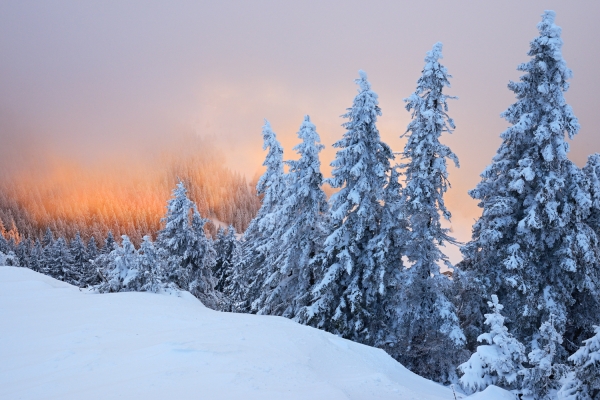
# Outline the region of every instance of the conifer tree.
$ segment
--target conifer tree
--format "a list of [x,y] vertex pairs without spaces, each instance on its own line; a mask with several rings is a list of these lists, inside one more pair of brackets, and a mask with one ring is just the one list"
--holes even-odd
[[402,327],[401,322],[398,318],[398,310],[402,308],[402,287],[405,274],[402,256],[404,255],[408,230],[408,225],[403,213],[402,204],[402,187],[400,183],[400,173],[398,166],[394,166],[391,170],[388,184],[385,189],[383,210],[378,235],[370,242],[370,250],[374,255],[378,267],[376,275],[379,279],[379,294],[381,298],[380,302],[372,307],[371,330],[374,334],[375,338],[374,346],[384,348],[390,355],[398,354],[399,336]]
[[31,241],[27,238],[23,238],[17,245],[15,251],[15,255],[19,262],[19,266],[26,268],[31,268]]
[[89,241],[87,246],[88,260],[94,260],[98,255],[98,248],[94,236],[92,236]]
[[349,120],[342,125],[347,129],[342,139],[333,145],[338,149],[335,160],[331,163],[333,177],[326,180],[333,188],[340,189],[330,199],[331,232],[324,243],[324,271],[312,291],[312,303],[301,311],[298,320],[352,340],[370,344],[376,340],[375,332],[370,331],[372,312],[379,300],[380,278],[377,274],[377,267],[371,244],[374,237],[378,234],[385,189],[390,169],[390,161],[394,156],[388,145],[381,141],[376,125],[377,117],[381,115],[377,94],[372,91],[365,72],[359,71],[360,76],[355,82],[360,86],[352,106],[343,117]]
[[40,240],[36,239],[35,243],[31,250],[30,263],[30,267],[33,271],[38,272],[43,272],[43,249]]
[[236,240],[232,249],[230,274],[227,276],[223,291],[227,304],[225,304],[224,311],[239,312],[244,312],[247,306],[245,297],[247,290],[243,276],[244,267],[243,262],[243,251],[242,246],[239,240]]
[[70,244],[70,252],[72,256],[73,262],[72,267],[77,274],[82,277],[85,276],[88,269],[89,262],[89,258],[87,250],[85,245],[78,231],[75,237]]
[[104,254],[108,254],[115,250],[118,246],[115,241],[112,231],[109,230],[103,247],[102,249],[102,253]]
[[245,305],[240,304],[246,311],[250,311],[252,302],[260,297],[263,288],[263,284],[272,274],[272,264],[265,262],[273,252],[271,237],[279,222],[274,218],[274,214],[282,204],[285,187],[285,178],[283,166],[283,150],[274,133],[269,122],[265,120],[265,124],[262,130],[263,142],[263,149],[268,151],[263,165],[266,169],[265,173],[259,179],[256,189],[259,196],[263,196],[261,207],[256,216],[251,222],[243,237],[243,270],[241,276],[234,278],[242,280],[240,287],[246,287],[245,300]]
[[591,203],[590,215],[587,221],[588,225],[594,230],[597,236],[600,235],[600,154],[596,153],[589,156],[586,164],[583,169],[583,172],[589,185],[590,197],[592,204]]
[[168,282],[172,282],[183,290],[188,290],[202,301],[207,307],[216,308],[218,300],[214,292],[214,280],[211,269],[214,264],[214,251],[204,232],[204,226],[207,220],[201,218],[194,203],[187,196],[187,191],[184,184],[181,180],[173,191],[173,197],[168,201],[166,217],[162,220],[165,224],[164,228],[159,232],[157,241],[160,248],[159,252],[165,269],[165,277]]
[[163,274],[161,262],[157,252],[152,242],[150,237],[146,235],[143,237],[141,246],[139,252],[139,270],[143,280],[140,289],[142,291],[159,292],[163,286]]
[[187,250],[187,259],[189,260],[185,274],[188,282],[187,287],[189,291],[203,302],[203,304],[212,309],[220,309],[221,305],[221,298],[215,290],[215,286],[216,282],[212,273],[215,264],[216,254],[213,245],[212,240],[207,237],[204,229],[205,225],[209,220],[201,217],[197,209],[194,204],[192,212],[192,217],[191,228],[194,235],[194,240],[191,245]]
[[446,295],[450,282],[446,276],[440,273],[440,262],[452,268],[447,257],[439,247],[456,242],[441,225],[441,216],[448,220],[451,216],[445,205],[443,197],[449,185],[446,159],[452,160],[458,168],[458,158],[448,147],[440,143],[439,138],[444,132],[451,133],[455,126],[453,121],[447,114],[448,109],[447,100],[453,98],[443,93],[444,88],[450,85],[448,71],[439,61],[442,56],[442,43],[436,43],[425,59],[425,66],[417,84],[417,89],[406,101],[406,109],[412,113],[412,119],[404,136],[408,138],[402,156],[405,162],[401,167],[405,168],[406,185],[403,191],[402,213],[408,224],[410,232],[406,236],[405,251],[410,267],[405,271],[398,317],[400,323],[399,342],[393,355],[405,366],[418,374],[437,381],[446,382],[452,379],[456,366],[464,355],[461,350],[465,340],[454,307]]
[[469,360],[458,367],[463,375],[460,379],[461,386],[469,392],[481,391],[490,385],[496,385],[509,389],[517,389],[519,373],[522,369],[522,364],[525,360],[525,347],[510,334],[504,324],[505,318],[501,313],[503,306],[499,303],[497,295],[491,295],[492,301],[487,303],[493,312],[485,315],[485,324],[489,326],[489,331],[480,335],[477,339],[480,343],[484,341],[488,344],[477,346],[477,351],[471,356]]
[[73,258],[64,238],[60,237],[52,244],[49,255],[50,255],[48,262],[49,275],[59,280],[75,285],[77,285],[79,280],[79,275],[73,268]]
[[287,161],[289,168],[282,204],[273,211],[273,220],[277,221],[270,239],[272,250],[265,259],[265,264],[269,265],[269,274],[265,276],[260,297],[253,302],[252,310],[260,314],[278,315],[293,318],[301,308],[307,305],[310,299],[309,292],[315,277],[312,264],[316,255],[322,251],[322,243],[327,233],[325,218],[328,209],[326,196],[321,187],[323,179],[320,169],[319,152],[325,147],[320,144],[320,139],[315,126],[310,120],[309,116],[305,116],[297,136],[303,141],[293,149],[301,156],[299,160]]
[[137,251],[127,235],[122,235],[122,241],[120,246],[119,246],[109,254],[110,260],[108,267],[104,274],[107,280],[98,287],[98,291],[102,293],[106,292],[139,291],[139,281],[140,275]]
[[539,329],[539,333],[532,343],[533,350],[528,355],[528,360],[531,367],[523,369],[520,373],[523,377],[522,388],[522,399],[527,400],[552,400],[556,398],[556,392],[561,386],[561,380],[566,376],[568,369],[565,365],[556,362],[558,346],[563,342],[562,336],[557,331],[554,326],[554,316],[551,315],[549,321],[545,321]]
[[216,254],[216,261],[215,266],[213,269],[216,282],[215,290],[224,293],[229,276],[233,273],[233,253],[238,241],[236,237],[236,231],[234,225],[229,225],[226,231],[222,226],[218,231],[214,246]]
[[567,157],[569,147],[564,137],[566,133],[571,139],[579,130],[579,124],[563,95],[569,86],[567,81],[572,75],[562,56],[561,29],[554,24],[555,15],[554,11],[545,11],[538,26],[540,35],[531,42],[529,62],[519,65],[518,70],[525,72],[518,82],[510,82],[508,86],[516,95],[517,101],[501,115],[512,125],[500,135],[503,141],[492,163],[481,175],[482,180],[470,194],[484,211],[474,226],[472,239],[462,250],[466,260],[464,264],[476,285],[481,286],[483,292],[497,293],[505,308],[511,332],[524,343],[530,343],[542,321],[547,320],[552,313],[555,317],[555,325],[568,343],[581,343],[582,335],[589,334],[589,320],[600,313],[600,271],[598,267],[598,238],[588,223],[591,203],[589,190],[581,172]]
[[574,364],[574,370],[565,381],[564,385],[558,393],[558,398],[562,400],[596,400],[600,399],[600,326],[594,326],[595,336],[583,341],[583,345],[568,359]]

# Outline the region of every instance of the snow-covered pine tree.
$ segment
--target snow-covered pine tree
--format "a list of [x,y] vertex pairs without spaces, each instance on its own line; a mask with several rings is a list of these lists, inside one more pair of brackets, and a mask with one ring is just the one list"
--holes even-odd
[[54,241],[54,237],[52,231],[48,227],[45,232],[41,242],[42,248],[42,254],[40,262],[41,266],[40,272],[46,275],[53,276],[51,272],[52,253],[53,249]]
[[583,168],[583,172],[589,185],[590,196],[592,201],[590,215],[586,222],[595,230],[597,236],[600,235],[600,154],[596,153],[589,156],[586,164]]
[[[79,277],[83,278],[85,276],[89,268],[89,257],[86,246],[81,238],[80,234],[81,233],[77,232],[75,237],[70,243],[70,252],[72,256],[73,262],[72,267]],[[83,282],[78,282],[78,284],[80,287]]]
[[226,231],[224,227],[220,226],[217,231],[213,246],[216,254],[215,265],[213,269],[213,275],[215,278],[216,283],[215,285],[215,289],[223,293],[223,288],[226,279],[225,274],[225,264],[228,256],[226,240]]
[[592,337],[583,341],[583,345],[568,359],[574,364],[574,370],[565,381],[563,386],[558,394],[558,398],[562,400],[596,400],[600,399],[600,326],[594,326],[595,335]]
[[375,338],[374,346],[383,348],[390,354],[398,353],[397,346],[399,342],[398,334],[401,327],[397,317],[398,309],[402,307],[401,293],[404,276],[404,269],[402,257],[404,255],[408,229],[407,222],[403,215],[402,202],[402,187],[400,183],[400,172],[397,166],[393,166],[391,170],[388,184],[385,189],[383,210],[378,235],[374,237],[370,244],[371,250],[375,258],[377,265],[376,275],[379,280],[379,290],[380,302],[370,311],[373,315],[370,328]]
[[212,239],[207,238],[204,228],[206,223],[210,220],[202,218],[194,203],[192,211],[192,215],[191,228],[194,235],[194,241],[188,249],[184,259],[187,263],[186,278],[188,282],[187,287],[192,294],[202,301],[205,306],[214,309],[220,309],[222,297],[215,290],[216,280],[212,274],[212,270],[215,264],[216,254],[213,246]]
[[73,269],[73,258],[65,240],[63,237],[59,237],[51,246],[50,253],[50,257],[48,261],[48,265],[49,275],[59,280],[75,285],[77,285],[79,281],[79,273]]
[[299,160],[285,161],[289,168],[282,204],[271,213],[276,224],[270,238],[271,250],[265,260],[270,273],[262,285],[261,295],[252,304],[252,311],[257,313],[284,316],[293,319],[301,308],[307,305],[310,299],[310,288],[315,279],[313,264],[316,255],[322,252],[322,244],[327,234],[325,219],[328,208],[326,196],[322,189],[323,177],[320,171],[319,152],[324,148],[314,125],[310,120],[309,116],[305,116],[297,136],[303,141],[293,148],[300,156]]
[[556,392],[561,386],[562,379],[566,376],[568,369],[564,364],[556,363],[558,346],[563,342],[562,336],[557,331],[554,326],[554,316],[551,315],[549,321],[545,321],[539,329],[539,333],[534,339],[532,346],[532,350],[528,355],[528,360],[531,367],[523,369],[520,373],[523,377],[521,393],[523,400],[552,400],[556,399]]
[[[554,11],[545,11],[538,26],[540,35],[531,42],[529,62],[519,65],[518,70],[526,72],[518,82],[510,82],[508,86],[516,95],[517,101],[501,115],[512,125],[500,135],[503,141],[491,165],[481,174],[482,180],[469,195],[478,200],[483,213],[473,228],[472,240],[461,249],[466,260],[464,266],[481,287],[483,293],[497,293],[505,308],[510,330],[521,342],[530,343],[542,321],[547,320],[550,314],[555,314],[557,327],[567,343],[580,343],[583,335],[587,335],[590,315],[600,315],[600,271],[598,267],[598,238],[588,223],[591,203],[589,192],[581,172],[567,157],[569,147],[564,137],[565,133],[571,138],[579,131],[579,124],[564,96],[571,73],[562,57],[561,29],[554,24],[555,15]],[[575,312],[576,308],[586,312]]]
[[35,243],[31,250],[30,261],[30,267],[33,271],[40,272],[43,270],[43,249],[40,240],[36,239]]
[[245,299],[245,294],[248,289],[244,286],[245,280],[241,279],[243,276],[243,251],[242,246],[239,240],[236,240],[232,251],[231,262],[231,271],[226,280],[223,292],[226,302],[224,311],[239,312],[244,312],[247,306]]
[[6,254],[10,251],[9,247],[8,242],[2,233],[1,230],[3,228],[2,221],[0,218],[0,252],[4,253],[2,254]]
[[95,240],[94,236],[92,236],[89,241],[87,245],[88,259],[88,260],[92,260],[96,258],[98,255],[98,247]]
[[216,254],[216,263],[213,269],[216,282],[215,289],[221,293],[225,293],[225,287],[233,270],[233,252],[238,243],[236,231],[234,225],[229,225],[226,231],[222,226],[217,233],[217,238],[214,243],[214,246]]
[[263,196],[261,207],[256,216],[251,222],[244,234],[242,243],[243,249],[243,268],[240,275],[233,278],[242,280],[238,287],[246,287],[246,293],[239,299],[235,300],[243,310],[250,311],[252,302],[260,297],[264,283],[273,273],[273,265],[265,262],[273,250],[271,237],[278,224],[273,215],[281,205],[283,201],[283,193],[285,189],[285,176],[283,166],[283,149],[277,140],[269,122],[265,120],[265,124],[262,130],[263,142],[263,149],[268,151],[263,165],[266,169],[265,173],[259,179],[256,189],[259,196]]
[[466,341],[453,305],[446,296],[451,281],[440,272],[440,263],[452,268],[446,255],[439,248],[455,241],[441,225],[441,216],[449,220],[450,214],[445,205],[443,197],[449,185],[446,159],[452,160],[458,168],[458,158],[448,147],[440,143],[439,138],[445,132],[452,133],[454,122],[448,115],[447,99],[452,98],[443,93],[444,88],[449,85],[450,76],[439,60],[442,56],[442,43],[436,43],[425,59],[425,66],[417,83],[417,89],[406,101],[406,109],[412,113],[412,119],[404,136],[407,140],[403,153],[406,183],[403,193],[402,213],[409,226],[409,231],[406,236],[405,253],[410,266],[405,272],[398,316],[399,323],[398,342],[391,354],[413,372],[440,382],[447,382],[453,378],[456,365],[464,360],[465,354],[461,349]]
[[499,303],[497,295],[491,295],[492,301],[487,303],[493,312],[485,315],[485,324],[489,326],[489,331],[480,335],[477,339],[480,342],[484,341],[489,344],[477,346],[477,350],[468,360],[457,368],[464,374],[460,379],[461,386],[468,392],[480,391],[493,384],[508,389],[513,389],[517,388],[519,373],[522,369],[522,363],[526,360],[524,346],[508,332],[508,329],[504,326],[505,318],[501,313],[503,306]]
[[119,246],[109,254],[110,260],[107,270],[103,274],[107,281],[99,285],[97,289],[100,293],[127,291],[139,291],[140,275],[140,270],[137,251],[127,235],[122,235],[122,241],[120,246]]
[[104,245],[101,251],[105,254],[109,254],[118,247],[118,245],[115,241],[112,231],[109,230],[106,237]]
[[333,188],[340,188],[330,199],[331,232],[324,244],[324,271],[312,291],[312,303],[301,311],[298,320],[355,341],[371,344],[376,340],[375,332],[370,331],[373,316],[371,311],[378,308],[380,283],[375,257],[372,252],[371,240],[378,234],[385,188],[390,170],[390,161],[394,156],[388,145],[381,141],[376,125],[377,117],[381,114],[376,93],[372,91],[365,72],[359,71],[360,77],[355,81],[360,87],[352,105],[343,116],[349,120],[342,125],[347,129],[342,139],[333,144],[338,149],[335,160],[331,163],[333,177],[326,180]]
[[20,267],[31,268],[31,240],[27,238],[23,238],[17,245],[14,253],[18,260]]
[[160,259],[152,241],[149,235],[143,237],[138,254],[139,270],[142,277],[142,285],[140,288],[141,291],[158,292],[163,286],[163,273]]
[[87,251],[87,263],[85,263],[85,269],[81,277],[79,285],[81,287],[86,287],[98,285],[102,282],[102,276],[98,269],[100,265],[108,264],[107,262],[103,264],[103,260],[107,259],[107,255],[99,253],[94,236],[92,236],[89,241],[86,249]]
[[166,215],[163,220],[165,226],[158,234],[157,244],[160,249],[159,253],[165,269],[165,277],[167,281],[175,284],[183,290],[187,290],[199,298],[208,307],[217,308],[217,299],[214,289],[214,280],[211,269],[214,264],[214,250],[204,232],[204,225],[207,221],[200,216],[195,205],[187,196],[187,191],[184,184],[181,180],[173,191],[173,196],[168,202]]

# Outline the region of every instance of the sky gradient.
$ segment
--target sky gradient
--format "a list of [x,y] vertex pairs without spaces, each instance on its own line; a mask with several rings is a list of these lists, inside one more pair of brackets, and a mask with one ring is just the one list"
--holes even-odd
[[[437,40],[444,43],[444,64],[453,76],[448,93],[460,97],[448,105],[457,127],[453,135],[442,138],[460,158],[461,169],[450,168],[451,189],[446,202],[453,215],[452,227],[459,240],[469,240],[471,224],[480,212],[466,191],[474,187],[500,144],[499,135],[508,125],[499,115],[515,100],[506,83],[519,77],[517,65],[528,60],[529,41],[537,35],[536,25],[545,8],[557,11],[556,23],[563,28],[563,54],[574,75],[567,97],[583,128],[571,143],[570,158],[581,166],[589,154],[600,151],[600,138],[594,129],[600,80],[597,71],[600,60],[600,1],[519,1],[422,1],[321,1],[289,2],[277,1],[161,1],[84,1],[2,1],[0,12],[0,170],[9,174],[18,169],[46,168],[53,159],[101,169],[110,162],[110,171],[151,168],[154,155],[168,151],[178,136],[191,133],[215,138],[224,152],[227,164],[251,178],[262,171],[261,125],[267,117],[285,148],[285,158],[295,158],[291,148],[297,143],[296,133],[304,115],[309,113],[326,146],[321,159],[326,177],[335,152],[331,146],[343,133],[341,116],[356,94],[355,78],[359,69],[367,71],[373,90],[379,94],[383,114],[378,125],[383,139],[397,152],[405,143],[399,138],[410,121],[402,100],[413,92],[427,52]],[[457,249],[448,250],[454,262],[460,260]]]

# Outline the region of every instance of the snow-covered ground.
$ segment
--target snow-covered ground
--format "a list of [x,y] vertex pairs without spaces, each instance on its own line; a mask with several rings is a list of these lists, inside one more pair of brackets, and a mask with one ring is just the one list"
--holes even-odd
[[188,399],[387,399],[452,400],[454,396],[451,390],[413,374],[381,350],[358,344],[283,318],[217,312],[206,308],[187,292],[179,296],[139,293],[93,294],[24,268],[0,267],[0,399],[7,399]]

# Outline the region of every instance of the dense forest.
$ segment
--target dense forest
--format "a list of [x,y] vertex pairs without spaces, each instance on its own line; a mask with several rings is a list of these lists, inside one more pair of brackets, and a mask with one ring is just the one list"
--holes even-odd
[[[502,144],[471,194],[483,212],[473,227],[471,240],[460,248],[465,259],[453,266],[444,252],[446,244],[458,244],[441,222],[452,218],[443,198],[450,184],[447,163],[460,164],[456,154],[439,140],[456,128],[448,107],[455,98],[444,93],[452,77],[442,62],[442,44],[437,42],[427,54],[415,91],[404,100],[411,119],[404,135],[407,144],[397,155],[381,139],[377,125],[382,108],[364,70],[355,81],[359,90],[343,117],[346,133],[333,145],[337,149],[330,178],[323,178],[319,155],[324,147],[309,115],[301,120],[295,160],[283,160],[283,149],[269,121],[262,128],[266,170],[252,191],[244,179],[209,159],[181,157],[165,164],[167,173],[143,186],[131,186],[122,192],[99,186],[96,203],[65,201],[65,193],[50,188],[35,190],[15,183],[2,189],[2,216],[5,226],[0,239],[0,263],[26,267],[96,292],[187,290],[209,307],[223,311],[282,316],[385,351],[415,373],[444,384],[459,383],[468,394],[496,384],[526,399],[600,399],[600,154],[592,154],[582,169],[569,160],[567,137],[573,140],[581,126],[564,97],[572,74],[562,56],[561,29],[554,24],[555,12],[546,11],[538,25],[539,35],[530,44],[529,61],[518,66],[523,75],[508,86],[517,99],[502,115],[510,126],[501,134]],[[231,224],[207,235],[211,217]],[[329,200],[323,191],[324,183],[337,190]],[[441,274],[440,266],[446,265],[452,274]],[[117,198],[128,206],[117,208]],[[168,201],[163,193],[171,189]]]
[[200,212],[212,220],[207,225],[207,229],[212,235],[216,234],[216,223],[231,224],[240,232],[244,231],[260,206],[254,187],[244,176],[226,167],[221,153],[211,140],[187,136],[185,141],[167,154],[158,157],[153,166],[142,171],[119,170],[118,165],[108,171],[83,167],[79,165],[57,166],[44,171],[14,173],[0,179],[0,233],[18,243],[21,238],[40,239],[48,227],[57,236],[73,239],[78,232],[86,242],[93,236],[97,242],[103,240],[110,230],[118,239],[125,233],[138,247],[144,235],[154,236],[161,226],[161,219],[165,213],[165,205],[172,187],[180,180],[186,183],[190,197],[195,201]]

